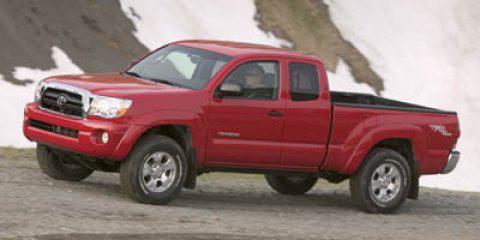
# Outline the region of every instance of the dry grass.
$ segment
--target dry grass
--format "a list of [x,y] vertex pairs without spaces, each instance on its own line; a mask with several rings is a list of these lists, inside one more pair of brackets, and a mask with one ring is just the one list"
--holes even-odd
[[4,147],[0,147],[0,160],[7,160],[5,159],[12,160],[34,160],[36,159],[35,154],[35,149],[33,148],[24,148]]

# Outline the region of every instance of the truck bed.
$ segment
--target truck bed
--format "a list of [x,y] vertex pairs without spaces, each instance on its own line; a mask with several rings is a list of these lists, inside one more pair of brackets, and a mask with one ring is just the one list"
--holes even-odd
[[408,103],[389,99],[368,94],[346,92],[332,91],[330,92],[331,100],[332,104],[354,107],[375,108],[387,109],[409,111],[424,112],[433,113],[452,114],[456,114],[456,112],[437,109]]
[[383,98],[368,94],[341,92],[331,92],[332,109],[331,132],[329,142],[329,153],[322,169],[338,171],[344,174],[352,174],[372,147],[387,138],[409,139],[413,145],[413,151],[417,160],[420,174],[438,174],[444,169],[450,153],[459,135],[458,119],[455,113]]

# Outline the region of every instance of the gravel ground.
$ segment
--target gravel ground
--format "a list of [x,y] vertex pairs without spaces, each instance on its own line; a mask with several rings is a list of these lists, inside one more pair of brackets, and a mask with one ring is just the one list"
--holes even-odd
[[416,201],[409,200],[397,214],[391,215],[366,214],[356,209],[350,199],[347,184],[328,184],[322,181],[310,192],[304,196],[284,196],[272,192],[261,175],[220,174],[208,174],[200,177],[196,190],[186,190],[169,206],[152,206],[135,203],[124,194],[119,184],[118,174],[96,173],[83,182],[77,183],[52,180],[42,173],[33,157],[33,150],[0,149],[0,239],[191,239],[403,239],[479,239],[480,229],[480,194],[448,191],[422,188],[420,200]]

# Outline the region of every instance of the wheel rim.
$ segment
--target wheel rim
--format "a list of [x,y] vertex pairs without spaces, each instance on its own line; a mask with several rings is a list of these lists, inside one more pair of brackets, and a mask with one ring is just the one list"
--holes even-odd
[[373,198],[377,201],[381,203],[386,203],[390,201],[396,197],[399,193],[401,189],[402,179],[399,168],[395,165],[391,163],[383,163],[375,169],[372,175],[370,186],[370,193]]
[[148,191],[155,192],[162,192],[168,189],[173,183],[175,179],[177,172],[177,168],[174,157],[168,153],[159,151],[149,155],[145,159],[141,170],[140,179],[144,186]]

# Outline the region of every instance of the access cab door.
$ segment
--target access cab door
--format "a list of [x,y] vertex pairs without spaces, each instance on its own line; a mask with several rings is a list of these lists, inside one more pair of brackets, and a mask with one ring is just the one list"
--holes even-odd
[[314,171],[318,171],[325,157],[330,128],[330,115],[331,107],[327,81],[322,63],[296,60],[290,60],[288,63],[288,74],[287,95],[285,115],[285,125],[282,140],[284,147],[284,155],[282,164],[291,168],[302,169]]
[[[225,83],[239,85],[244,90],[245,94],[226,96],[213,96],[208,111],[209,122],[208,137],[206,149],[206,163],[210,166],[225,167],[256,168],[260,166],[269,167],[275,167],[282,163],[282,134],[284,123],[285,100],[281,96],[281,85],[282,75],[285,71],[282,66],[282,62],[275,59],[262,58],[253,60],[251,59],[241,62],[215,86],[215,92]],[[258,87],[247,86],[245,78],[253,64],[263,69],[261,83]],[[251,88],[262,88],[252,90]]]

